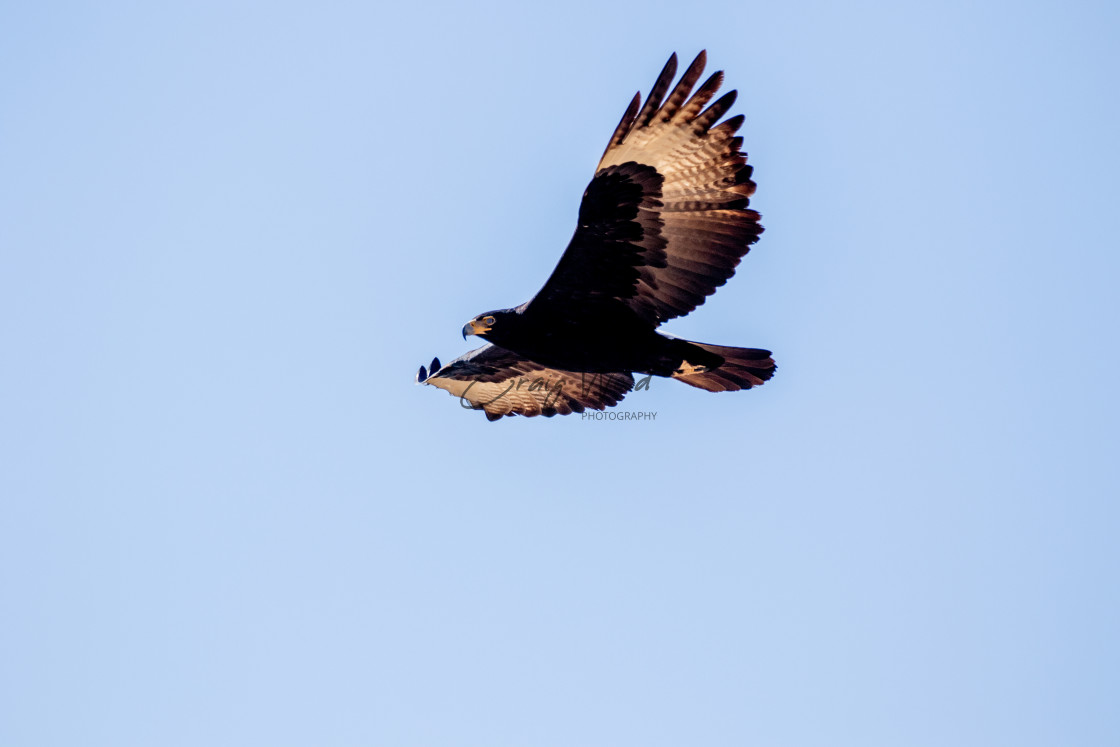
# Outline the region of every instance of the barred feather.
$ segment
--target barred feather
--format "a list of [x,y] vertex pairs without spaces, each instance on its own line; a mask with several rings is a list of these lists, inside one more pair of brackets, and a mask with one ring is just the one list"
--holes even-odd
[[[655,325],[689,312],[698,306],[733,274],[735,267],[763,231],[757,212],[748,208],[755,187],[738,132],[745,119],[741,114],[719,122],[735,102],[736,91],[729,92],[704,109],[722,83],[722,73],[713,74],[695,93],[691,92],[706,63],[706,52],[700,52],[665,99],[678,63],[671,55],[640,111],[636,111],[640,97],[635,97],[612,136],[579,212],[634,224],[636,232],[631,240],[632,252],[602,243],[603,237],[627,235],[605,222],[581,225],[552,276],[530,304],[544,305],[570,298],[612,296]],[[598,185],[601,180],[627,178],[645,191],[636,215],[601,205],[589,205],[589,200],[623,200],[622,186]],[[687,266],[692,274],[688,283],[671,284],[667,268]]]

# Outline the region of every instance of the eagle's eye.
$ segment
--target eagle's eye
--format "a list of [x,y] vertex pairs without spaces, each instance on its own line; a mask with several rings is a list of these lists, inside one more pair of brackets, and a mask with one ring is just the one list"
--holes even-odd
[[492,328],[496,322],[495,316],[488,315],[482,318],[482,323]]

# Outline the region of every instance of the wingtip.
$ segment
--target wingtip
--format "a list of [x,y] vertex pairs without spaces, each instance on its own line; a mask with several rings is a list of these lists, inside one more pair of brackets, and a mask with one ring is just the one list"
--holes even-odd
[[430,370],[431,374],[433,374],[442,368],[441,364],[438,357],[433,357],[430,366]]
[[664,67],[663,74],[667,73],[670,80],[675,77],[678,66],[678,58],[676,52],[673,52]]
[[425,382],[428,377],[427,371],[423,365],[421,365],[417,373],[416,378],[416,383],[420,384]]

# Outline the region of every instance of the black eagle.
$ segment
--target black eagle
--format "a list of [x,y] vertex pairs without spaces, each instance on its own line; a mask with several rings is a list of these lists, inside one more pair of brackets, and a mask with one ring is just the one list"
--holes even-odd
[[655,330],[664,321],[690,313],[733,275],[737,265],[763,231],[758,213],[747,206],[756,186],[737,132],[745,119],[741,114],[718,123],[736,100],[733,90],[705,108],[722,83],[723,72],[715,72],[692,94],[705,66],[707,53],[701,52],[669,92],[678,64],[674,53],[657,79],[643,107],[636,93],[610,140],[595,175],[583,195],[575,234],[549,279],[532,299],[514,308],[489,311],[465,324],[462,335],[478,335],[489,343],[443,366],[434,358],[429,371],[421,365],[416,381],[442,388],[494,421],[504,415],[545,416],[604,409],[617,404],[634,385],[633,373],[674,378],[707,391],[734,391],[760,385],[773,375],[776,366],[768,350],[719,346],[674,338]]

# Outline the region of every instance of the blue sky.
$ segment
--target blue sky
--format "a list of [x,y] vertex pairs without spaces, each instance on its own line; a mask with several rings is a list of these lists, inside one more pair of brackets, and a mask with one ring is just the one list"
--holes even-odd
[[[167,3],[10,4],[0,11],[0,574],[0,743],[14,745],[810,745],[1104,745],[1120,740],[1118,486],[1116,175],[1120,169],[1115,6],[1106,3],[580,4]],[[509,419],[494,424],[412,379],[418,364],[466,351],[458,330],[478,312],[523,302],[544,282],[571,234],[581,192],[631,95],[648,88],[672,50],[686,61],[702,48],[737,90],[766,233],[728,285],[668,332],[691,339],[773,349],[780,370],[763,389],[719,396],[659,379],[619,408],[658,412],[655,423]]]

